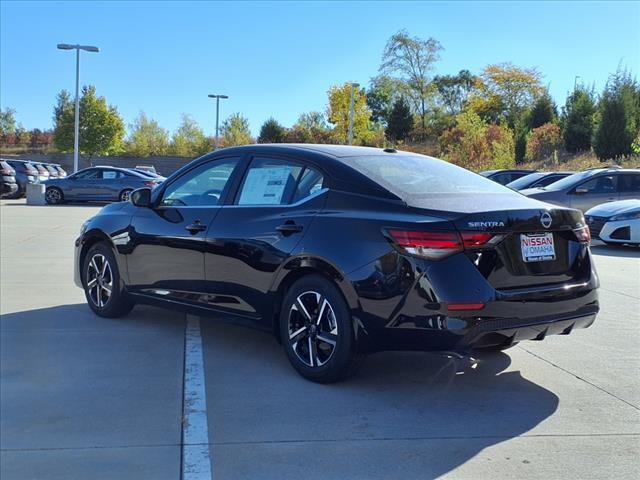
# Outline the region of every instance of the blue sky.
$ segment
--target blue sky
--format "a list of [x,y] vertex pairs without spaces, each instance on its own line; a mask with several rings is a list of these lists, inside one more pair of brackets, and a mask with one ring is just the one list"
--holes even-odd
[[81,61],[81,84],[95,84],[99,93],[118,108],[128,125],[141,109],[170,131],[178,126],[182,112],[192,114],[209,135],[213,133],[215,118],[214,102],[206,97],[208,93],[225,93],[231,97],[222,103],[221,118],[237,111],[248,117],[254,134],[270,115],[289,127],[303,111],[324,110],[329,86],[353,79],[365,85],[377,72],[386,39],[404,27],[414,36],[437,38],[445,48],[435,73],[453,73],[465,68],[477,73],[487,64],[507,61],[540,70],[558,104],[563,104],[567,92],[573,87],[575,75],[599,90],[621,62],[637,75],[640,70],[640,2],[232,2],[24,2],[2,1],[0,5],[0,106],[16,108],[19,120],[28,128],[50,128],[55,94],[63,88],[74,91],[74,53],[56,50],[57,42],[99,45],[101,54],[83,54]]

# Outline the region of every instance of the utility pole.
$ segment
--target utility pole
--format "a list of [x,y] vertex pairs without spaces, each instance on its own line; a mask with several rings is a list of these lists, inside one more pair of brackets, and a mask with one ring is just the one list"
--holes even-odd
[[350,103],[349,111],[348,132],[348,144],[351,145],[353,144],[353,129],[354,119],[355,111],[354,113],[355,95],[355,89],[359,87],[359,83],[351,82]]
[[226,95],[216,94],[209,94],[208,97],[216,99],[216,114],[215,137],[215,148],[217,151],[219,144],[219,105],[220,99],[226,99],[230,98]]

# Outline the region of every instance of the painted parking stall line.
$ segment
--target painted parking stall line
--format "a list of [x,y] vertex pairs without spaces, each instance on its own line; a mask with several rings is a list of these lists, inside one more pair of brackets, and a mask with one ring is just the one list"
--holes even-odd
[[212,480],[212,464],[210,456],[204,373],[203,354],[200,322],[197,316],[187,315],[186,320],[185,347],[185,367],[184,378],[182,434],[183,438],[182,459],[182,480]]

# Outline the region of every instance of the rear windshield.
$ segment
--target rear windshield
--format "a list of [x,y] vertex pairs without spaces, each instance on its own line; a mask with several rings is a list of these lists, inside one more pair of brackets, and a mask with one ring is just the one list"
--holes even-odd
[[538,179],[545,175],[544,173],[532,173],[519,178],[507,184],[508,187],[514,189],[520,189],[524,188]]
[[345,162],[394,194],[406,201],[450,194],[483,193],[493,193],[498,194],[513,193],[511,190],[491,180],[445,161],[424,156],[412,155],[388,155],[383,156],[367,156],[342,158]]

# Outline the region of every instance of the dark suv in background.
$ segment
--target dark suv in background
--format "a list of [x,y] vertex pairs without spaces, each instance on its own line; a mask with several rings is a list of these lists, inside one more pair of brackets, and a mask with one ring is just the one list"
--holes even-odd
[[15,171],[5,160],[0,160],[0,165],[1,187],[1,191],[0,195],[4,198],[9,198],[14,197],[18,190],[18,186],[15,177]]

